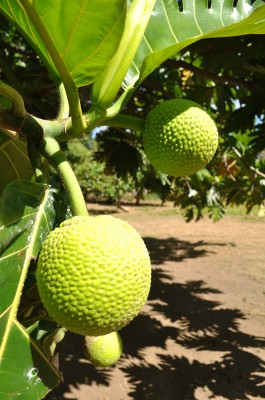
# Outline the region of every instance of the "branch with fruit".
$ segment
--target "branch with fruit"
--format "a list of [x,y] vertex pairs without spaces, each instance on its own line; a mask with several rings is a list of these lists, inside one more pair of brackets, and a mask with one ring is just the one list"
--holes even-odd
[[[39,399],[59,383],[60,375],[50,361],[56,346],[67,330],[84,336],[85,353],[95,365],[107,366],[117,361],[122,351],[122,342],[118,332],[139,314],[148,297],[151,280],[151,262],[145,243],[133,227],[120,219],[108,216],[90,216],[78,181],[63,151],[64,142],[77,138],[105,125],[137,131],[141,137],[146,156],[157,172],[175,177],[186,177],[205,167],[213,157],[218,146],[218,136],[216,126],[209,114],[198,104],[182,98],[162,101],[143,119],[126,114],[126,106],[139,86],[157,67],[187,46],[201,39],[219,36],[264,33],[264,4],[259,0],[237,12],[238,5],[220,7],[219,1],[206,6],[190,0],[184,2],[151,0],[144,1],[104,0],[99,3],[78,1],[67,3],[61,1],[39,2],[11,0],[0,4],[0,12],[19,30],[41,59],[56,84],[60,99],[60,106],[55,119],[32,115],[26,111],[22,94],[5,83],[0,83],[0,118],[1,140],[14,147],[19,142],[19,151],[26,169],[18,168],[15,157],[6,155],[16,175],[8,176],[3,184],[0,215],[2,223],[0,230],[1,251],[0,280],[5,283],[1,290],[0,320],[2,333],[0,353],[1,371],[0,392],[21,394],[22,389],[27,399]],[[81,105],[79,87],[90,87],[89,107],[85,111]],[[14,358],[23,354],[19,359],[19,385],[11,378]]]

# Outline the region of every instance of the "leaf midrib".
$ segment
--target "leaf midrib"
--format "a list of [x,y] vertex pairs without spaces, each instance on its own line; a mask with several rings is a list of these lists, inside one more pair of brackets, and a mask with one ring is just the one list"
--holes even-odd
[[42,216],[45,212],[45,205],[48,199],[48,190],[46,190],[43,200],[39,207],[39,209],[36,215],[36,218],[30,242],[29,243],[28,248],[26,252],[26,256],[23,265],[23,269],[21,274],[19,283],[17,287],[17,291],[12,304],[10,308],[10,312],[7,323],[0,350],[0,360],[2,359],[12,325],[15,319],[17,310],[19,303],[24,282],[26,278],[27,272],[34,246],[34,242],[37,237],[39,227]]

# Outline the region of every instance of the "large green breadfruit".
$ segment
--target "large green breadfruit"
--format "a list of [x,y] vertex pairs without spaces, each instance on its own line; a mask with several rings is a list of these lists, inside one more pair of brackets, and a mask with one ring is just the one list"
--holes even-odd
[[41,299],[50,316],[60,325],[73,332],[86,336],[100,336],[119,330],[127,324],[137,315],[147,299],[150,288],[151,272],[150,258],[143,240],[133,227],[126,222],[111,216],[104,215],[95,217],[75,217],[65,221],[57,228],[49,234],[41,250],[38,262],[36,276]]
[[147,117],[143,139],[145,152],[147,157],[156,170],[172,176],[186,176],[191,175],[204,167],[209,163],[216,151],[218,144],[218,134],[216,126],[212,119],[197,103],[188,100],[175,99],[162,102],[156,107],[150,111]]

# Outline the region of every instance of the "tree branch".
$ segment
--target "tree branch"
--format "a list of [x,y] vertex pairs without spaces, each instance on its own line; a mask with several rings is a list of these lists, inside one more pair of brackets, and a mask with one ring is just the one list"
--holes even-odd
[[244,86],[247,88],[252,88],[260,85],[257,82],[249,81],[228,76],[218,75],[210,71],[207,71],[197,67],[190,63],[180,60],[167,60],[164,64],[177,69],[182,68],[190,71],[207,79],[209,79],[216,83],[225,84],[229,83],[230,85],[237,86]]
[[256,174],[262,177],[263,178],[265,178],[265,174],[260,171],[254,167],[248,164],[240,152],[233,146],[232,149],[236,155],[246,167],[252,171]]

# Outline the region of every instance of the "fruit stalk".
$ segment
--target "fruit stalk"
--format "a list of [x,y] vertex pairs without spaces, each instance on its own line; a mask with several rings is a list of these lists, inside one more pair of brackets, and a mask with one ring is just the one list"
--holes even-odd
[[68,100],[65,88],[63,83],[61,83],[59,87],[60,102],[60,106],[59,111],[57,117],[57,119],[64,119],[68,118],[70,113],[70,109]]
[[15,115],[23,118],[27,115],[24,105],[24,101],[22,97],[19,92],[18,92],[14,89],[8,85],[2,82],[0,82],[0,95],[10,100],[12,104],[12,110]]
[[72,119],[73,129],[74,132],[79,132],[85,130],[86,126],[82,115],[82,111],[79,97],[77,88],[73,79],[64,61],[55,45],[53,40],[45,26],[32,1],[26,0],[21,0],[21,3],[25,10],[32,23],[33,23],[41,37],[42,40],[47,49],[49,49],[49,53],[62,81],[64,85],[68,100]]
[[47,183],[47,181],[44,173],[40,155],[37,150],[37,141],[32,139],[27,141],[27,150],[30,161],[35,174],[36,180],[39,183]]
[[69,197],[70,202],[72,211],[75,216],[88,216],[88,212],[80,186],[76,177],[70,165],[56,140],[52,138],[45,138],[42,142],[40,148],[41,153],[47,158],[49,162],[58,172]]
[[105,125],[115,127],[120,127],[129,129],[137,131],[143,132],[145,127],[145,120],[141,118],[130,116],[123,114],[119,114],[114,117],[113,118],[104,120],[103,123]]

